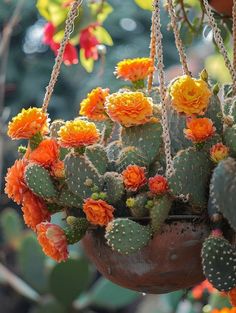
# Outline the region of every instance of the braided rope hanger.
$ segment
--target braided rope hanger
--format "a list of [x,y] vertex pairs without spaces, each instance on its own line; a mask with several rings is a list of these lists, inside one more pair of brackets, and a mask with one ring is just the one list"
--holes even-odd
[[224,59],[225,64],[228,69],[233,81],[233,93],[235,93],[236,91],[236,70],[235,66],[236,62],[236,29],[235,31],[236,25],[236,12],[235,14],[236,8],[236,0],[234,0],[233,9],[233,28],[234,48],[234,65],[232,65],[230,60],[222,38],[221,33],[218,27],[216,22],[211,8],[209,4],[208,0],[202,0],[205,8],[206,14],[208,17],[209,23],[212,29],[214,38],[219,50],[222,55]]
[[191,73],[188,67],[187,59],[184,48],[183,42],[180,36],[180,32],[178,27],[176,14],[175,11],[173,4],[173,0],[167,0],[167,6],[169,15],[171,19],[171,23],[173,31],[175,38],[176,47],[178,51],[180,59],[181,64],[183,69],[183,73],[186,75],[191,76]]
[[160,92],[162,108],[162,121],[163,135],[164,147],[166,159],[166,177],[170,177],[174,172],[173,162],[171,154],[171,143],[168,125],[167,105],[166,98],[165,73],[164,75],[163,51],[162,40],[161,26],[160,15],[160,0],[153,0],[153,25],[155,37],[156,45],[156,54],[155,58],[157,63],[157,69],[159,77],[160,88]]
[[65,50],[67,44],[73,31],[74,26],[74,22],[76,18],[78,15],[78,9],[81,5],[83,1],[84,0],[75,0],[72,5],[69,12],[67,17],[66,22],[65,30],[63,40],[61,41],[57,56],[56,55],[55,61],[48,86],[46,87],[46,91],[45,96],[43,101],[42,110],[47,113],[48,106],[52,96],[56,82],[60,73],[60,69],[63,61],[63,57]]

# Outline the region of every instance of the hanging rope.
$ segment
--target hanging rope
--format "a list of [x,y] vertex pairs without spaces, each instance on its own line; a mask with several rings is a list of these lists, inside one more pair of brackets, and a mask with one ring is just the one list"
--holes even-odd
[[[156,51],[156,39],[154,23],[154,11],[152,14],[151,37],[150,42],[150,57],[153,61],[153,65],[155,63]],[[148,77],[148,92],[150,92],[153,84],[153,79],[154,73],[150,73],[150,75]]]
[[187,58],[185,52],[183,43],[181,39],[179,30],[177,22],[177,19],[175,11],[172,0],[167,0],[167,6],[169,14],[171,19],[171,23],[173,30],[174,33],[176,46],[180,57],[180,61],[182,65],[183,71],[185,75],[191,76],[191,72],[189,70],[187,62]]
[[[233,0],[232,16],[233,20],[233,68],[236,72],[236,0]],[[236,73],[235,76],[231,78],[233,78],[233,94],[236,95]]]
[[83,0],[75,0],[73,4],[72,5],[67,17],[64,35],[64,37],[60,44],[60,46],[51,75],[49,83],[47,87],[46,88],[46,92],[43,103],[42,109],[45,113],[47,111],[50,100],[54,90],[55,85],[57,81],[60,71],[61,65],[63,61],[63,57],[67,43],[68,43],[70,36],[73,31],[74,23],[74,21],[78,14],[78,9],[81,5]]
[[153,5],[153,27],[155,28],[154,32],[156,36],[156,52],[157,69],[159,77],[160,87],[160,92],[162,108],[162,119],[163,137],[164,145],[166,160],[166,176],[169,177],[173,174],[174,170],[173,166],[173,162],[171,154],[171,143],[169,131],[168,126],[168,122],[166,96],[165,78],[164,71],[163,55],[162,36],[161,30],[160,11],[160,0],[154,0]]
[[208,0],[203,0],[204,7],[209,20],[209,23],[212,29],[215,41],[224,59],[224,61],[229,71],[233,81],[234,83],[236,80],[236,72],[231,63],[228,56],[221,34],[214,17],[210,6]]

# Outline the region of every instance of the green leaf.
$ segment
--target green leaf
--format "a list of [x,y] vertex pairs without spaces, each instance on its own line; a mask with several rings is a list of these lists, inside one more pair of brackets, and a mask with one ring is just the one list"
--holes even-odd
[[142,0],[135,0],[135,3],[140,7],[145,10],[149,10],[152,11],[152,0],[144,0],[146,1]]
[[55,267],[52,271],[50,277],[50,289],[52,293],[58,301],[66,306],[69,306],[85,289],[90,281],[90,274],[88,262],[84,259],[76,260],[71,259],[66,262],[58,264]]
[[46,257],[42,251],[34,234],[30,232],[22,241],[18,256],[19,265],[22,278],[31,286],[36,290],[40,292],[45,292],[47,285],[47,278],[45,270],[45,263]]
[[39,12],[45,19],[49,21],[50,19],[50,14],[48,10],[48,8],[49,0],[38,0],[36,6]]
[[[105,21],[109,14],[111,14],[113,10],[112,6],[106,2],[101,4],[101,2],[97,2],[99,3],[94,3],[90,4],[91,13],[95,16],[96,16],[97,21],[101,24]],[[97,13],[98,12],[100,13]]]
[[5,241],[5,243],[10,245],[16,248],[18,245],[21,235],[22,237],[23,226],[22,222],[19,216],[15,210],[11,208],[7,208],[1,213],[0,217],[0,221],[3,237]]
[[231,308],[231,305],[228,299],[228,297],[223,296],[218,292],[214,292],[210,294],[209,301],[208,300],[209,305],[213,308],[221,309],[225,307]]
[[89,292],[89,297],[92,305],[95,305],[99,307],[102,307],[113,310],[121,308],[131,303],[139,297],[141,295],[137,292],[135,292],[118,286],[118,285],[114,284],[111,282],[102,277],[93,285],[93,287],[90,293]]
[[113,41],[110,35],[105,28],[104,28],[100,26],[98,26],[93,32],[96,38],[97,38],[99,42],[106,45],[111,46],[113,45]]
[[85,69],[87,72],[91,73],[93,70],[94,64],[94,60],[91,58],[87,59],[85,58],[84,49],[80,49],[80,60],[81,64]]

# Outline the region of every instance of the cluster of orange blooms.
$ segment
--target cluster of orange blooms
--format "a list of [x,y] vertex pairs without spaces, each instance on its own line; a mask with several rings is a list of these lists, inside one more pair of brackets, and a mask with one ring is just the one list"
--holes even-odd
[[[34,108],[24,109],[9,123],[8,134],[12,139],[26,139],[30,140],[39,134],[43,138],[34,150],[29,143],[23,158],[16,161],[14,165],[7,172],[5,190],[9,197],[22,207],[25,223],[37,233],[39,242],[42,246],[45,253],[58,261],[65,260],[68,256],[67,240],[64,231],[58,226],[50,223],[51,215],[44,200],[33,193],[26,185],[24,174],[26,166],[31,163],[39,164],[48,170],[55,179],[59,180],[63,179],[65,175],[63,162],[60,158],[60,148],[78,149],[99,142],[100,134],[94,122],[110,119],[124,127],[130,127],[145,124],[153,118],[153,104],[152,99],[145,96],[142,92],[132,91],[125,91],[109,95],[109,90],[98,87],[90,92],[81,104],[80,113],[84,118],[77,118],[64,124],[58,132],[58,139],[47,137],[49,130],[49,122],[48,115],[41,108]],[[207,107],[211,94],[206,83],[201,80],[196,80],[184,76],[176,81],[171,87],[170,91],[173,105],[177,110],[191,116],[187,122],[186,137],[197,143],[205,140],[214,134],[215,129],[211,120],[194,116],[193,114],[201,114]],[[168,191],[168,184],[165,177],[157,175],[148,179],[144,168],[136,165],[130,165],[122,172],[123,182],[126,190],[135,192],[147,185],[152,194],[160,195]],[[148,58],[139,58],[132,60],[125,60],[119,63],[116,70],[116,75],[124,79],[133,82],[141,81],[154,71],[153,62]],[[96,200],[89,198],[84,200],[83,209],[89,222],[95,225],[106,226],[113,218],[114,208],[104,200]],[[217,161],[227,153],[227,148],[222,145],[217,145],[211,150],[212,158]],[[89,121],[85,118],[95,121]]]

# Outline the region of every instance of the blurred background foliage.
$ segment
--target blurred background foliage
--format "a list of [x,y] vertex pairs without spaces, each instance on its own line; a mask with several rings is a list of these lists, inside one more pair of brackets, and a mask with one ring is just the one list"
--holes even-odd
[[[22,107],[41,106],[54,60],[54,54],[48,47],[42,44],[43,28],[46,22],[39,13],[36,7],[36,0],[24,1],[24,6],[18,17],[18,22],[12,33],[8,54],[7,68],[0,67],[0,78],[6,75],[4,102],[0,103],[0,180],[1,186],[0,211],[0,313],[66,313],[73,312],[90,313],[94,312],[101,313],[111,312],[124,313],[128,312],[147,313],[197,313],[202,311],[202,307],[208,303],[208,296],[199,302],[192,299],[191,292],[183,291],[161,296],[145,296],[119,287],[101,277],[87,260],[80,246],[75,246],[72,252],[73,256],[70,261],[58,265],[44,255],[39,247],[34,234],[23,227],[19,208],[14,206],[3,194],[3,178],[7,169],[13,162],[16,157],[16,146],[6,136],[6,125],[10,118],[18,113]],[[113,11],[105,21],[104,26],[109,32],[115,45],[108,47],[106,56],[95,63],[93,72],[89,73],[79,64],[68,67],[63,64],[61,72],[49,109],[51,119],[60,118],[69,119],[78,114],[79,104],[89,91],[97,86],[108,87],[113,91],[122,86],[122,82],[116,80],[113,74],[116,63],[125,58],[149,56],[150,8],[150,0],[145,1],[137,0],[108,0],[109,4],[113,7]],[[223,82],[229,81],[229,76],[223,64],[222,59],[212,44],[212,34],[207,29],[199,28],[197,38],[183,27],[182,34],[187,45],[191,43],[191,47],[188,51],[190,67],[196,75],[205,64],[213,79]],[[167,29],[169,21],[163,7],[164,58],[169,80],[181,73],[172,32]],[[12,15],[18,0],[0,0],[0,34]],[[222,305],[222,300],[219,295],[213,295],[210,300],[216,307]],[[225,42],[229,44],[229,34],[225,33]],[[198,10],[198,0],[191,0]],[[205,313],[210,308],[204,307]],[[184,297],[188,300],[181,301]]]

